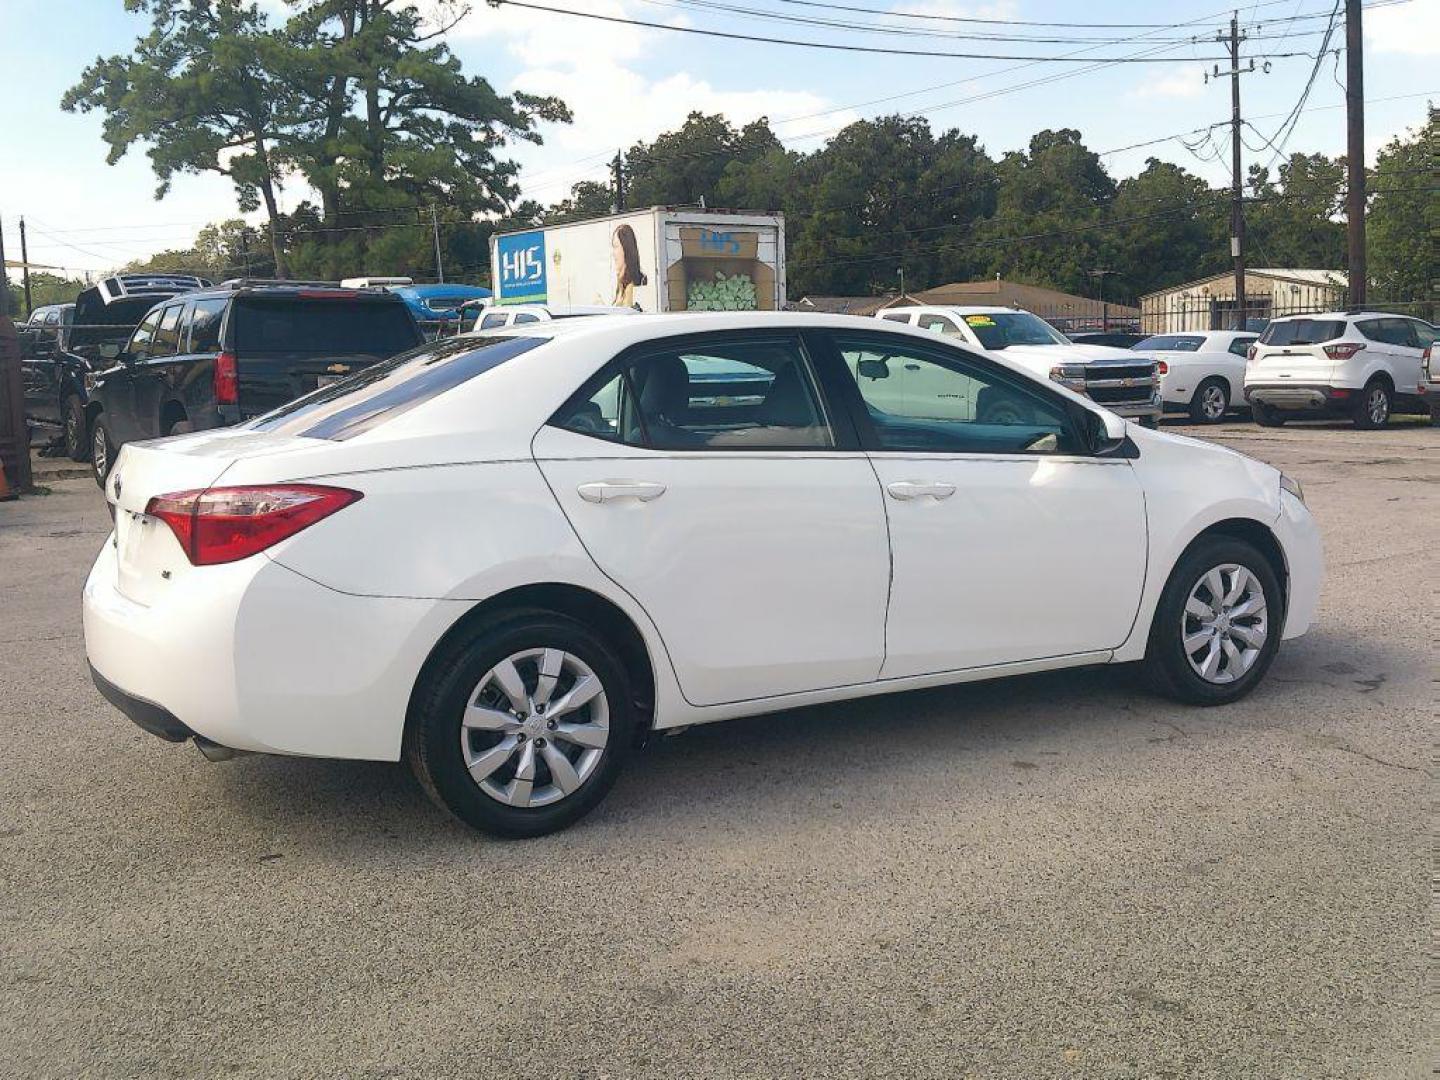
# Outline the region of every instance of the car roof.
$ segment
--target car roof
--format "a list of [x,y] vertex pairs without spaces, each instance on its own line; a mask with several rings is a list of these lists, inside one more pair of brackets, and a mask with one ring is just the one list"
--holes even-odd
[[898,305],[883,309],[876,314],[880,316],[893,313],[907,313],[931,311],[939,311],[961,315],[974,314],[992,314],[1031,313],[1020,308],[1001,305],[963,305],[941,304],[924,304],[922,305]]
[[237,279],[212,286],[185,292],[182,298],[186,300],[208,298],[240,296],[291,296],[320,299],[354,298],[377,302],[403,304],[404,298],[382,287],[348,288],[325,282],[277,281]]
[[1276,316],[1271,319],[1271,323],[1301,320],[1347,320],[1361,318],[1375,318],[1379,317],[1413,319],[1420,322],[1417,317],[1399,313],[1365,309],[1321,312]]

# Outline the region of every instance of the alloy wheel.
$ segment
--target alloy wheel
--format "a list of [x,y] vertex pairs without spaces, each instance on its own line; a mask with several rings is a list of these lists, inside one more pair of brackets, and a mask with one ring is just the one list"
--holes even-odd
[[1389,405],[1388,394],[1384,387],[1376,386],[1369,393],[1366,404],[1367,413],[1372,424],[1378,426],[1384,424],[1389,414]]
[[1182,649],[1191,667],[1204,681],[1216,684],[1231,683],[1243,677],[1258,660],[1268,638],[1267,604],[1260,580],[1247,568],[1233,562],[1211,568],[1200,577],[1190,591],[1181,620]]
[[103,479],[108,473],[108,447],[106,437],[102,428],[97,424],[92,439],[92,458],[96,474]]
[[1204,390],[1201,400],[1201,408],[1203,416],[1208,420],[1213,421],[1219,420],[1224,416],[1228,403],[1226,394],[1223,388],[1217,385],[1211,385]]
[[514,653],[485,673],[469,697],[459,730],[463,760],[472,779],[487,796],[503,804],[522,808],[552,805],[580,789],[598,768],[609,738],[609,709],[604,687],[595,672],[578,656],[560,649],[536,648]]

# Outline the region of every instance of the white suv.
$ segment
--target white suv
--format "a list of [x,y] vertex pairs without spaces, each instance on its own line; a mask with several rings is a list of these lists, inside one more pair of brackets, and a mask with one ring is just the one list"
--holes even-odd
[[1152,358],[1135,354],[1129,350],[1071,342],[1038,316],[1015,308],[980,306],[924,305],[887,308],[877,313],[878,318],[902,323],[951,338],[957,343],[1013,363],[1043,378],[1049,378],[1093,400],[1120,415],[1155,428],[1162,410],[1157,363]]
[[1422,367],[1424,353],[1436,339],[1436,328],[1418,319],[1379,312],[1354,311],[1284,317],[1273,320],[1250,351],[1245,374],[1245,395],[1257,424],[1279,427],[1287,419],[1333,415],[1349,417],[1358,428],[1384,428],[1392,412],[1429,414],[1427,379]]

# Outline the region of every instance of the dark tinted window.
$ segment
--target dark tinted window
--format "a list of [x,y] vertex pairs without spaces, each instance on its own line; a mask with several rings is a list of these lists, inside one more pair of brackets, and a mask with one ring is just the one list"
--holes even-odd
[[516,325],[528,323],[534,323],[540,321],[536,315],[525,313],[520,313],[516,315],[514,322]]
[[1138,351],[1171,351],[1190,352],[1197,351],[1202,347],[1204,340],[1203,336],[1189,335],[1158,335],[1144,339],[1133,347]]
[[371,366],[335,384],[325,386],[249,423],[250,428],[294,436],[342,440],[361,434],[547,341],[541,337],[467,337],[451,338],[410,351]]
[[1025,387],[1022,382],[950,353],[941,353],[882,338],[853,338],[837,336],[837,344],[859,389],[880,450],[963,453],[1078,453],[1083,451],[1062,406]]
[[1242,357],[1247,357],[1249,348],[1257,339],[1252,336],[1238,337],[1234,339],[1228,348],[1229,352]]
[[151,347],[160,321],[161,311],[157,309],[145,317],[135,329],[131,337],[127,350],[132,358],[139,360],[147,358],[150,354]]
[[232,346],[239,355],[290,353],[390,356],[415,346],[421,337],[403,302],[397,297],[388,302],[370,299],[291,296],[283,297],[244,296],[236,299],[231,336]]
[[1417,347],[1416,340],[1412,335],[1410,320],[1396,318],[1357,321],[1356,326],[1363,336],[1372,341],[1395,345]]
[[479,327],[486,329],[502,327],[506,325],[508,317],[508,313],[491,313],[484,315]]
[[1275,346],[1317,344],[1331,341],[1342,336],[1345,331],[1345,324],[1342,320],[1294,319],[1271,322],[1260,338],[1262,344]]
[[173,356],[178,351],[179,331],[179,321],[184,307],[178,304],[167,308],[162,313],[160,323],[149,350],[152,357]]
[[191,324],[189,351],[193,353],[219,352],[220,348],[221,323],[228,300],[224,298],[201,299],[194,303]]

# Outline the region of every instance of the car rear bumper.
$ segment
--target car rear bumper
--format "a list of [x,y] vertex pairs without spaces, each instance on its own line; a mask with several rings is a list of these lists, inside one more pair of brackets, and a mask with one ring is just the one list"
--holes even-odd
[[234,750],[373,760],[398,760],[410,693],[421,665],[436,641],[469,605],[456,602],[351,596],[320,585],[260,555],[186,576],[185,587],[168,591],[146,606],[120,592],[115,547],[107,542],[84,585],[82,607],[87,657],[101,693],[142,728],[172,742],[197,737]]
[[1326,384],[1276,384],[1261,383],[1246,385],[1244,391],[1246,401],[1282,411],[1313,412],[1338,412],[1348,407],[1357,391],[1349,388],[1336,387]]

